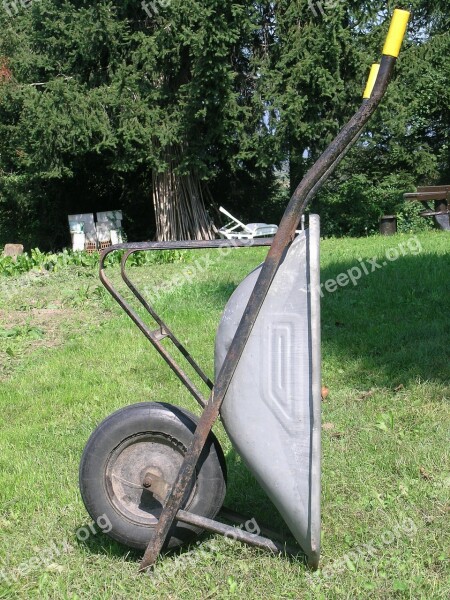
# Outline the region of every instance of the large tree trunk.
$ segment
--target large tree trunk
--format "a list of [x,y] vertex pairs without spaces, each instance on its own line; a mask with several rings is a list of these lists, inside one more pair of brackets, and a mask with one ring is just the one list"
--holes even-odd
[[153,198],[156,220],[158,241],[185,240],[205,240],[214,239],[216,230],[205,206],[205,197],[209,199],[209,193],[207,187],[194,174],[178,175],[175,171],[177,165],[173,157],[167,160],[168,168],[163,173],[153,171]]

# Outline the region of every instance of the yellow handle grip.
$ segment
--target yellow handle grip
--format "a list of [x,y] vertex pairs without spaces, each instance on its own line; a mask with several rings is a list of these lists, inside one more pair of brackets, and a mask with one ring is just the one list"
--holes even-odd
[[391,56],[397,58],[400,52],[401,47],[406,31],[411,12],[403,10],[395,9],[393,17],[383,51],[383,55]]
[[370,99],[377,79],[381,64],[377,63],[372,65],[365,90],[363,96],[364,99]]

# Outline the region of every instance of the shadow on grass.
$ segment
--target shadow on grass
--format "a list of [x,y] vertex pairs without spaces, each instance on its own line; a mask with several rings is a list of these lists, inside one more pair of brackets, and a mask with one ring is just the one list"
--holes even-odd
[[[391,262],[382,259],[378,259],[379,269],[365,260],[364,265],[370,273],[366,275],[358,261],[337,261],[326,266],[321,272],[322,290],[322,336],[323,356],[326,361],[330,355],[343,365],[357,361],[357,374],[349,370],[349,375],[357,384],[359,376],[381,386],[418,379],[448,382],[450,378],[450,370],[448,358],[448,344],[450,336],[450,252],[449,255],[408,255]],[[205,299],[205,305],[222,310],[236,286],[229,282],[215,285],[205,283],[195,287],[197,296]],[[335,280],[341,274],[347,276],[348,283],[343,287],[330,284],[329,289],[337,288],[332,292],[327,291],[326,282]],[[349,278],[350,272],[354,276],[355,286]]]
[[[378,258],[379,269],[366,259],[363,263],[370,274],[366,274],[357,260],[337,261],[329,264],[321,271],[322,291],[322,347],[324,362],[340,363],[348,378],[349,384],[387,386],[421,379],[447,383],[450,378],[450,368],[448,358],[448,343],[450,336],[450,255],[417,254],[402,256],[392,262]],[[228,281],[221,283],[202,283],[194,285],[187,299],[185,294],[180,295],[179,302],[185,312],[191,310],[193,304],[198,312],[215,310],[221,312],[237,285]],[[346,275],[348,283],[343,287],[330,285],[329,289],[337,288],[332,292],[327,291],[326,282],[335,280],[341,274]],[[350,272],[356,278],[355,285],[347,278]],[[170,310],[176,310],[178,303],[176,299]]]
[[[429,255],[403,257],[361,277],[354,286],[351,281],[346,287],[338,287],[335,292],[329,293],[323,286],[322,313],[322,351],[324,363],[341,364],[349,383],[357,386],[366,385],[389,386],[401,384],[405,385],[418,379],[446,383],[450,380],[448,349],[450,334],[450,283],[448,275],[450,256]],[[359,263],[335,262],[322,271],[321,282],[336,280],[339,274],[347,274]]]
[[97,532],[84,539],[80,539],[77,534],[82,529],[87,529],[83,524],[73,532],[72,542],[74,546],[76,545],[87,553],[95,555],[101,555],[109,557],[119,558],[124,561],[137,564],[139,563],[143,553],[120,544],[111,538],[105,533],[97,528]]
[[255,519],[259,527],[266,527],[278,533],[290,543],[294,543],[293,537],[284,521],[278,511],[268,498],[264,491],[243,462],[235,449],[231,449],[226,456],[228,476],[228,482],[227,495],[225,501],[225,505],[229,508],[238,512],[245,516],[245,520]]
[[[106,556],[112,558],[116,558],[131,564],[135,564],[137,573],[143,555],[143,551],[131,549],[111,539],[104,532],[100,531],[86,539],[80,540],[77,536],[78,529],[74,533],[72,541],[89,554]],[[197,537],[193,538],[191,542],[177,548],[162,551],[161,556],[171,559],[176,564],[178,560],[180,565],[186,564],[195,567],[195,562],[198,554],[199,560],[203,560],[206,552],[210,553],[212,558],[217,548],[213,543],[211,546],[207,543],[217,536],[205,531]],[[280,528],[275,530],[280,532],[285,537],[287,541],[294,545],[295,542],[289,532],[285,525],[283,530],[283,521],[276,513],[280,524]],[[296,563],[305,564],[305,557],[301,553],[297,556],[283,556],[283,560]],[[259,518],[253,517],[258,525],[264,526]],[[242,542],[229,540],[229,542],[238,545]],[[217,517],[218,520],[225,522],[227,520]],[[267,505],[268,501],[266,497],[265,504]],[[243,522],[244,525],[247,519]]]

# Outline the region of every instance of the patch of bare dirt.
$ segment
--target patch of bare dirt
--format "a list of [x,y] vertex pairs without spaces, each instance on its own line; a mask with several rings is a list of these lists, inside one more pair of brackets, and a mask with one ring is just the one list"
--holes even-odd
[[40,309],[32,309],[24,311],[0,309],[0,330],[3,334],[0,338],[0,381],[9,377],[18,361],[38,349],[56,347],[62,344],[68,333],[75,333],[83,330],[88,326],[83,311],[67,308],[42,308]]
[[34,340],[36,346],[51,346],[56,345],[60,337],[62,326],[72,319],[75,311],[70,309],[34,309],[26,311],[20,311],[14,310],[12,311],[0,310],[0,327],[7,329],[11,329],[18,326],[25,326],[38,329],[42,331],[43,335],[42,339]]

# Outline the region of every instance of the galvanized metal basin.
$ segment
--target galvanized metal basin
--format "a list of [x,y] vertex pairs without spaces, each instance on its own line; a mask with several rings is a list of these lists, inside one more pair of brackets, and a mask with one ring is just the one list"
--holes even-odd
[[[318,215],[310,215],[309,229],[298,234],[289,248],[270,288],[227,392],[221,411],[222,420],[233,445],[280,513],[306,555],[311,567],[317,568],[320,551],[320,423],[321,401],[320,348],[320,280],[319,257],[320,224]],[[220,370],[261,268],[257,267],[237,288],[226,305],[216,338],[215,361],[216,376]]]

